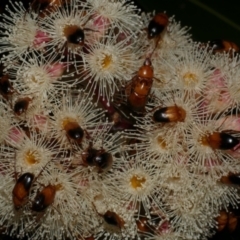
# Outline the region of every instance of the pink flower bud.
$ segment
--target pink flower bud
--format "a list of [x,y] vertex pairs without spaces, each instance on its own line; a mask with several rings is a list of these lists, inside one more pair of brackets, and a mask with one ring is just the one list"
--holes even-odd
[[223,75],[220,70],[221,69],[215,69],[211,77],[209,82],[210,84],[214,84],[214,86],[218,88],[222,88],[226,87],[225,83],[225,79]]
[[89,39],[89,43],[91,44],[96,41],[99,41],[105,34],[107,30],[110,23],[109,19],[105,18],[106,17],[101,16],[96,13],[92,17],[93,21],[92,22],[87,28],[92,29],[93,38],[91,39]]
[[66,68],[67,64],[65,63],[55,63],[51,65],[46,68],[47,71],[51,77],[56,78],[61,77]]
[[34,47],[37,48],[43,47],[44,43],[48,42],[52,39],[48,36],[48,34],[40,30],[37,30],[33,44]]
[[222,111],[228,107],[231,103],[231,98],[228,89],[226,85],[226,80],[224,76],[219,69],[215,69],[206,87],[204,100],[203,103],[202,108],[203,106],[205,107],[212,112]]
[[94,29],[97,29],[99,33],[103,36],[107,29],[110,23],[109,19],[99,15],[95,14],[93,17],[93,23]]
[[240,116],[226,116],[221,118],[216,121],[216,124],[219,128],[220,126],[222,130],[229,130],[233,131],[240,132]]
[[165,234],[170,232],[169,231],[171,230],[171,225],[169,221],[165,220],[159,227],[157,230],[157,233]]
[[89,180],[87,179],[81,179],[79,182],[79,184],[80,186],[85,188],[89,186]]
[[34,115],[33,119],[33,123],[34,127],[41,131],[45,131],[47,130],[48,122],[47,120],[49,119],[44,115],[37,114],[39,115]]
[[117,36],[117,42],[120,42],[126,40],[128,41],[125,41],[124,45],[127,46],[131,45],[133,43],[132,38],[129,38],[129,34],[128,34],[124,32],[120,32]]
[[17,127],[16,128],[15,126],[11,128],[9,132],[9,134],[7,138],[7,141],[12,144],[13,143],[18,143],[22,140],[23,140],[26,135],[25,134],[22,130]]

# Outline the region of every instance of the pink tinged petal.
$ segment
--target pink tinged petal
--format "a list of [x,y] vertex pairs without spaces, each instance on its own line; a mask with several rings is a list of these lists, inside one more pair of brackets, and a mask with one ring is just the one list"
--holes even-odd
[[117,42],[120,42],[126,40],[128,37],[128,39],[129,40],[125,41],[124,45],[127,46],[131,45],[132,44],[133,44],[132,38],[129,38],[129,35],[125,34],[127,33],[122,32],[118,34],[117,38]]
[[34,128],[35,126],[38,130],[42,130],[43,131],[47,129],[48,123],[48,118],[44,115],[35,115],[33,118],[33,122]]
[[225,78],[224,78],[223,74],[222,74],[220,69],[215,69],[211,77],[210,76],[210,80],[209,82],[211,86],[213,83],[214,87],[215,88],[225,88],[226,86],[225,82]]
[[206,91],[205,91],[207,100],[208,99],[212,99],[212,95],[219,95],[219,94],[227,91],[227,87],[225,83],[225,79],[223,75],[222,77],[221,71],[218,69],[216,69],[213,73],[209,80],[209,82],[207,86],[206,87]]
[[204,166],[207,167],[209,170],[213,167],[222,165],[221,164],[221,162],[219,160],[215,159],[206,159],[204,162]]
[[127,206],[126,210],[135,210],[136,208],[136,203],[135,203],[131,201]]
[[122,33],[118,34],[117,38],[117,42],[119,42],[126,39],[127,37],[127,36],[123,31]]
[[164,234],[165,234],[169,233],[171,229],[171,225],[169,221],[166,220],[158,227],[157,232],[157,233]]
[[78,183],[80,190],[83,191],[89,188],[89,180],[87,179],[81,179]]
[[56,78],[61,77],[63,74],[67,66],[67,64],[65,63],[55,63],[51,65],[46,68],[47,71],[51,77]]
[[232,100],[231,99],[230,94],[226,85],[226,80],[220,69],[215,69],[211,77],[210,78],[205,90],[204,103],[206,107],[210,106],[214,113],[216,111],[221,111],[226,108],[227,108],[230,103],[231,105]]
[[186,165],[188,162],[188,158],[183,155],[180,154],[180,152],[177,158],[176,156],[176,160],[175,158],[177,164],[182,165]]
[[93,36],[92,38],[89,38],[89,43],[92,44],[96,41],[100,40],[105,34],[109,26],[110,22],[108,18],[104,18],[103,16],[98,16],[100,15],[96,14],[92,16],[93,20],[92,23],[88,26],[85,28],[92,29],[93,31],[90,30],[89,32],[91,31]]
[[201,102],[198,106],[199,111],[202,112],[206,113],[208,109],[208,101],[204,99],[202,102],[201,100]]
[[48,36],[48,34],[40,30],[37,30],[33,44],[34,47],[37,48],[41,47],[43,44],[48,42],[52,39]]
[[25,134],[25,133],[18,128],[16,127],[12,127],[9,132],[8,138],[8,142],[13,143],[18,143],[22,140],[23,140],[26,135]]
[[102,17],[104,16],[100,16],[96,14],[93,17],[94,21],[93,19],[93,23],[94,29],[97,29],[99,33],[103,33],[104,34],[108,27],[110,23],[109,19],[107,18]]
[[236,116],[229,116],[221,118],[216,121],[216,125],[223,130],[229,130],[233,131],[240,132],[240,117]]

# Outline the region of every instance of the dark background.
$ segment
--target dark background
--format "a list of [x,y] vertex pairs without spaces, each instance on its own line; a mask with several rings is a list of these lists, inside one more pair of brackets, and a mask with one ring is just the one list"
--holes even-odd
[[[151,11],[156,10],[156,12],[161,12],[165,11],[170,16],[175,15],[175,19],[181,22],[182,26],[187,26],[191,27],[190,34],[191,32],[193,40],[206,42],[215,39],[223,39],[235,42],[240,46],[240,11],[238,5],[238,1],[234,0],[133,0],[143,11]],[[211,240],[240,240],[240,233],[239,222],[238,227],[234,232],[230,232],[227,228],[221,232],[216,234]],[[2,12],[5,5],[10,1],[6,0],[0,0],[0,12]],[[12,238],[6,236],[0,235],[0,240],[8,240]],[[240,210],[235,213],[240,217]],[[31,0],[23,0],[26,4]],[[17,1],[21,0],[14,0]]]
[[187,26],[191,27],[191,33],[194,40],[201,41],[206,41],[216,39],[224,39],[232,41],[240,45],[240,11],[238,1],[232,0],[137,0],[138,5],[147,11],[151,11],[156,10],[156,12],[160,12],[165,11],[170,16],[175,15],[176,20],[181,22],[182,26]]

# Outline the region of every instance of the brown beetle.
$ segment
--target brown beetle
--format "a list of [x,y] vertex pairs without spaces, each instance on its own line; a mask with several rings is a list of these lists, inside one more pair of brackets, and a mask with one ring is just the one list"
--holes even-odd
[[13,109],[14,113],[18,116],[21,116],[22,114],[27,112],[29,105],[32,100],[30,97],[26,97],[22,98],[19,98],[14,104]]
[[146,58],[143,65],[138,71],[137,75],[132,78],[131,83],[131,88],[130,93],[127,99],[128,104],[132,110],[137,111],[143,111],[147,102],[153,82],[153,69],[152,64],[150,58]]
[[153,117],[154,122],[160,123],[177,122],[184,122],[184,121],[186,117],[186,111],[182,108],[176,105],[174,106],[172,106],[160,108],[154,112]]
[[167,15],[168,14],[162,13],[157,13],[152,19],[149,23],[148,26],[147,31],[149,40],[150,39],[155,38],[159,38],[160,34],[165,30],[169,23],[169,19]]
[[98,150],[94,148],[92,142],[91,143],[90,141],[89,146],[84,152],[83,150],[82,156],[83,164],[87,166],[95,166],[98,170],[98,172],[101,172],[106,171],[111,168],[113,161],[112,155],[111,154],[107,152],[102,148]]
[[239,48],[236,44],[230,41],[220,39],[216,39],[209,42],[210,47],[212,47],[213,51],[213,53],[218,53],[229,52],[232,56],[233,52],[234,52],[238,53],[240,49]]
[[66,137],[71,141],[71,140],[76,143],[81,144],[82,141],[84,136],[84,131],[80,126],[76,120],[70,119],[68,119],[68,118],[64,120],[62,124],[63,128],[63,131],[64,129],[66,133]]
[[12,192],[12,198],[15,209],[18,210],[24,206],[28,200],[28,197],[35,177],[34,176],[32,173],[27,172],[27,173],[22,174],[17,180]]
[[56,193],[60,188],[61,190],[61,185],[57,184],[58,185],[54,185],[48,184],[50,185],[44,186],[42,190],[38,192],[34,199],[32,203],[32,210],[38,212],[42,212],[48,207],[52,204],[53,204],[55,197]]

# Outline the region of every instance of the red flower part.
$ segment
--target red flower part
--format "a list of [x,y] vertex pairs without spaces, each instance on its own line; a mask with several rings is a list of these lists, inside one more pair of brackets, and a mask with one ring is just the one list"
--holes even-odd
[[169,233],[170,229],[171,229],[171,225],[169,221],[165,220],[159,227],[157,230],[157,233],[161,233],[164,234]]

